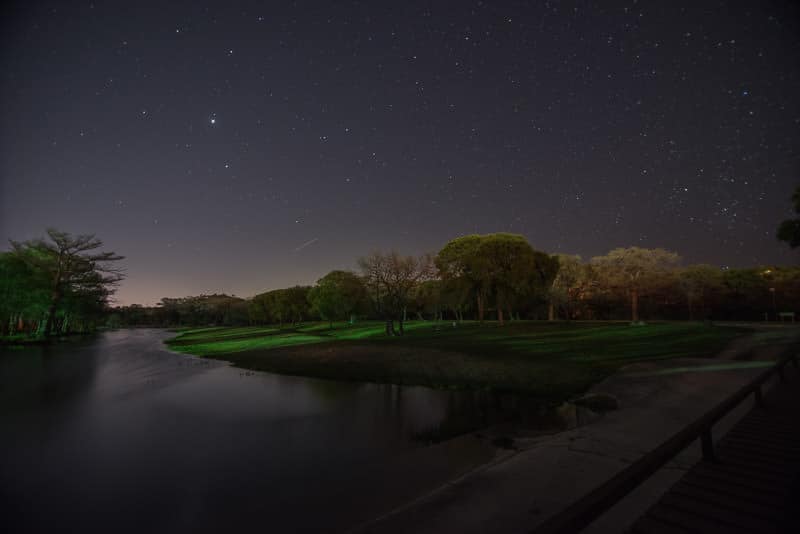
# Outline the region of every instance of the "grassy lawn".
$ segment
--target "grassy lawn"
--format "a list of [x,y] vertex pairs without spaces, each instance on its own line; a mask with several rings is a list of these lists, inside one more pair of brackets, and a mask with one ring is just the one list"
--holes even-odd
[[205,357],[225,359],[241,367],[280,373],[337,379],[424,385],[455,388],[477,388],[521,392],[556,400],[577,394],[626,364],[639,361],[681,357],[710,357],[746,330],[693,323],[656,323],[633,327],[625,323],[578,322],[574,323],[514,322],[501,327],[493,323],[480,324],[467,322],[454,327],[449,323],[414,321],[408,323],[404,337],[386,337],[380,322],[366,322],[352,325],[336,322],[332,330],[327,323],[310,323],[297,328],[257,327],[231,328],[209,328],[185,331],[167,342],[173,350]]

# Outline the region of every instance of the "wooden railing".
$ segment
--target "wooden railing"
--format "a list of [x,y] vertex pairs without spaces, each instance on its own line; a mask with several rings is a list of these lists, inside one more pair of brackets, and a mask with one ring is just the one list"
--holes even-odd
[[585,528],[697,439],[701,441],[703,459],[712,462],[716,461],[712,437],[712,427],[731,411],[752,394],[755,400],[756,406],[764,407],[762,390],[766,382],[777,374],[782,382],[786,380],[784,367],[791,361],[796,369],[798,365],[797,347],[793,347],[782,354],[776,364],[768,369],[697,420],[689,425],[656,448],[568,507],[550,518],[533,530],[533,534],[570,534],[578,532]]

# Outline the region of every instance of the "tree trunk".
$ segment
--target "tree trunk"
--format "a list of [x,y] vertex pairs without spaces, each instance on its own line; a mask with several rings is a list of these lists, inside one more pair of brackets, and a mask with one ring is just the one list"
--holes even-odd
[[404,326],[405,318],[403,317],[401,317],[398,321],[399,328],[398,335],[403,336],[404,334]]
[[386,336],[390,336],[394,335],[394,327],[393,323],[394,323],[393,319],[389,318],[386,321],[385,330]]
[[484,319],[484,311],[483,300],[480,294],[478,294],[477,297],[478,319],[480,323],[482,323]]
[[56,309],[61,297],[60,290],[59,292],[57,289],[52,292],[51,301],[48,307],[47,314],[47,318],[45,323],[44,334],[47,338],[51,335],[55,320]]
[[688,303],[689,319],[691,322],[693,319],[693,301],[691,295],[688,295],[687,298]]
[[555,307],[552,301],[551,300],[548,304],[548,321],[554,321],[555,319]]
[[499,325],[502,326],[504,325],[504,319],[502,307],[501,307],[498,302],[497,310],[497,314]]
[[634,289],[631,292],[631,299],[632,317],[632,321],[636,323],[639,319],[638,306],[638,291]]

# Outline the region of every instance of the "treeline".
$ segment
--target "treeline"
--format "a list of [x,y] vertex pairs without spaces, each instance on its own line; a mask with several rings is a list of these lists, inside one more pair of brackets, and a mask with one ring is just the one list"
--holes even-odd
[[11,251],[0,253],[0,336],[43,336],[88,332],[106,321],[109,298],[115,286],[122,278],[122,272],[112,266],[115,262],[124,258],[112,252],[97,252],[103,243],[93,235],[73,235],[48,228],[46,238],[21,242],[11,241]]
[[436,255],[406,256],[395,253],[374,253],[358,260],[359,272],[331,271],[313,286],[297,286],[264,292],[247,299],[226,295],[204,295],[175,299],[164,299],[155,307],[130,306],[114,308],[110,324],[166,326],[295,324],[310,320],[337,321],[363,319],[385,320],[387,335],[402,335],[406,319],[461,321],[465,319],[508,321],[517,319],[584,320],[589,319],[612,320],[617,319],[776,320],[779,312],[794,312],[800,305],[800,269],[793,267],[764,267],[741,269],[724,269],[708,265],[681,266],[679,255],[662,249],[620,248],[585,262],[578,256],[548,254],[534,249],[521,235],[502,233],[464,236],[450,241]]

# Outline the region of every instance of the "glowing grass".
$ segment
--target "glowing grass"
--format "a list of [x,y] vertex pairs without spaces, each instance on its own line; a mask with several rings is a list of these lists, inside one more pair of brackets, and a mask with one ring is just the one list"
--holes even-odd
[[294,334],[288,334],[224,341],[218,341],[207,343],[200,343],[188,345],[172,345],[173,350],[193,354],[199,356],[215,356],[251,350],[267,349],[297,345],[304,345],[328,341],[323,337]]
[[369,321],[351,325],[347,323],[308,323],[294,328],[254,327],[189,331],[169,342],[175,350],[207,357],[226,359],[241,367],[272,372],[347,380],[370,381],[450,387],[467,387],[525,392],[555,400],[577,394],[624,365],[638,361],[679,357],[712,357],[732,339],[747,330],[694,323],[659,323],[637,326],[620,323],[585,322],[557,323],[514,321],[501,328],[495,323],[463,322],[454,327],[450,322],[411,321],[406,324],[406,336],[386,337],[383,322]]
[[226,338],[244,336],[250,337],[278,332],[280,331],[277,327],[214,327],[185,331],[172,340],[188,341],[191,340],[201,340],[215,338]]

